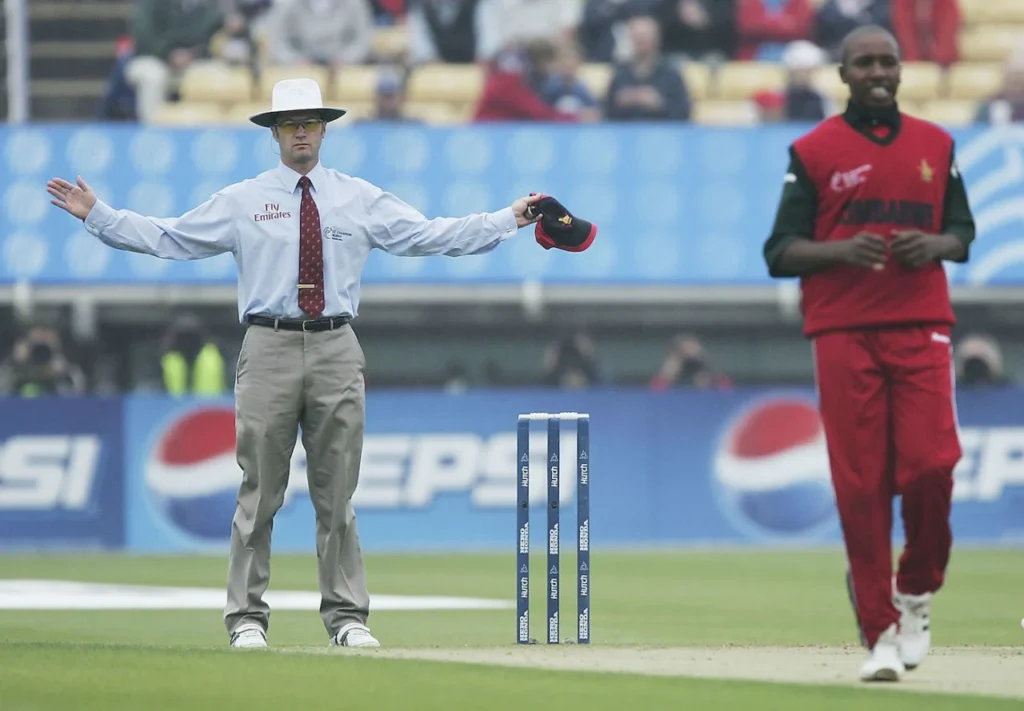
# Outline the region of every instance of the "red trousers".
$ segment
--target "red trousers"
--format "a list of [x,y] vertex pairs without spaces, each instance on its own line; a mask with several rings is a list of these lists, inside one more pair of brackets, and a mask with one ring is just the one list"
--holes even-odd
[[828,447],[831,472],[852,581],[852,597],[864,642],[872,648],[882,632],[900,618],[892,600],[892,518],[894,497],[899,494],[906,541],[897,572],[897,589],[906,594],[921,594],[938,590],[942,586],[952,544],[950,517],[954,467],[962,455],[956,419],[949,327],[913,327],[829,332],[814,338],[816,374],[822,419]]

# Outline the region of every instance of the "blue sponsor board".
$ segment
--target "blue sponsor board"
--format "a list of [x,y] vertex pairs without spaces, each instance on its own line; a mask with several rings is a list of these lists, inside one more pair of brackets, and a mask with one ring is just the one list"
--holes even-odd
[[[608,390],[582,392],[492,391],[453,395],[429,392],[371,392],[360,482],[355,501],[362,541],[366,550],[493,549],[512,551],[518,539],[516,508],[517,460],[516,416],[521,413],[571,411],[591,414],[590,537],[596,546],[666,544],[796,545],[840,542],[824,441],[812,391],[771,389],[717,393]],[[128,546],[137,551],[225,550],[241,472],[234,460],[233,403],[229,400],[196,402],[130,398],[125,406]],[[1024,542],[1024,413],[1019,390],[960,392],[959,406],[965,455],[955,473],[954,534],[958,542]],[[273,527],[274,551],[314,551],[314,518],[305,483],[305,457],[299,442],[292,460],[288,495]],[[546,428],[535,422],[531,443],[531,543],[538,552],[546,548]],[[575,428],[562,426],[562,546],[575,547]]]
[[[361,124],[328,134],[321,157],[326,166],[364,178],[398,195],[428,216],[455,216],[498,209],[533,191],[557,195],[572,211],[600,225],[597,240],[585,254],[541,250],[527,231],[489,254],[451,259],[398,259],[374,251],[363,274],[366,284],[508,284],[528,279],[557,284],[770,284],[761,253],[780,195],[791,142],[812,127],[793,125],[752,128],[708,128],[693,126],[553,126],[541,124],[461,127],[396,126]],[[70,216],[51,206],[44,186],[48,177],[82,175],[110,204],[160,218],[183,214],[225,186],[272,168],[278,160],[272,139],[265,130],[217,128],[196,129],[78,124],[0,128],[0,198],[0,284],[25,281],[43,284],[234,284],[237,271],[231,254],[190,262],[172,262],[105,247]],[[1024,127],[955,129],[959,163],[976,217],[979,235],[969,264],[948,266],[954,285],[1024,284]]]
[[124,543],[122,404],[118,399],[42,399],[31,400],[0,399],[0,547],[121,547]]

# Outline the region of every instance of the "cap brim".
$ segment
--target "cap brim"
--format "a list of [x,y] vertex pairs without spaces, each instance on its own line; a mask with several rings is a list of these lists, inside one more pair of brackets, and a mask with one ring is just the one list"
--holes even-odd
[[[251,116],[249,120],[256,125],[267,128],[272,127],[275,123],[278,116],[287,113],[294,113],[297,109],[292,111],[270,111],[261,113]],[[331,108],[315,109],[324,121],[329,123],[347,114],[347,109]]]

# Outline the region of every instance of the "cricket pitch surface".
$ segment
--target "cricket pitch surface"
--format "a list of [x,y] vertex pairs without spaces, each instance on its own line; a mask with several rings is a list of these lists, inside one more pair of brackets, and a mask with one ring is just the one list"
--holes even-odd
[[907,673],[900,682],[864,684],[855,677],[866,654],[860,647],[691,647],[681,648],[584,646],[572,644],[554,645],[539,644],[511,648],[398,649],[348,650],[344,652],[377,657],[424,660],[575,671],[723,679],[818,685],[835,685],[910,691],[955,693],[1024,699],[1024,649],[1017,647],[994,648],[986,647],[934,648],[920,667]]

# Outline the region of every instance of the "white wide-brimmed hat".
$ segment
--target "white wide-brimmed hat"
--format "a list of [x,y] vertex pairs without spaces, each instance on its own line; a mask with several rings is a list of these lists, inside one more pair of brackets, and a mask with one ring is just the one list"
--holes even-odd
[[250,117],[250,121],[262,127],[269,127],[273,126],[278,115],[285,112],[304,111],[317,111],[325,122],[333,121],[346,114],[347,110],[338,108],[324,107],[319,85],[315,80],[307,78],[298,78],[279,81],[274,86],[272,92],[272,106],[270,111],[260,113]]

